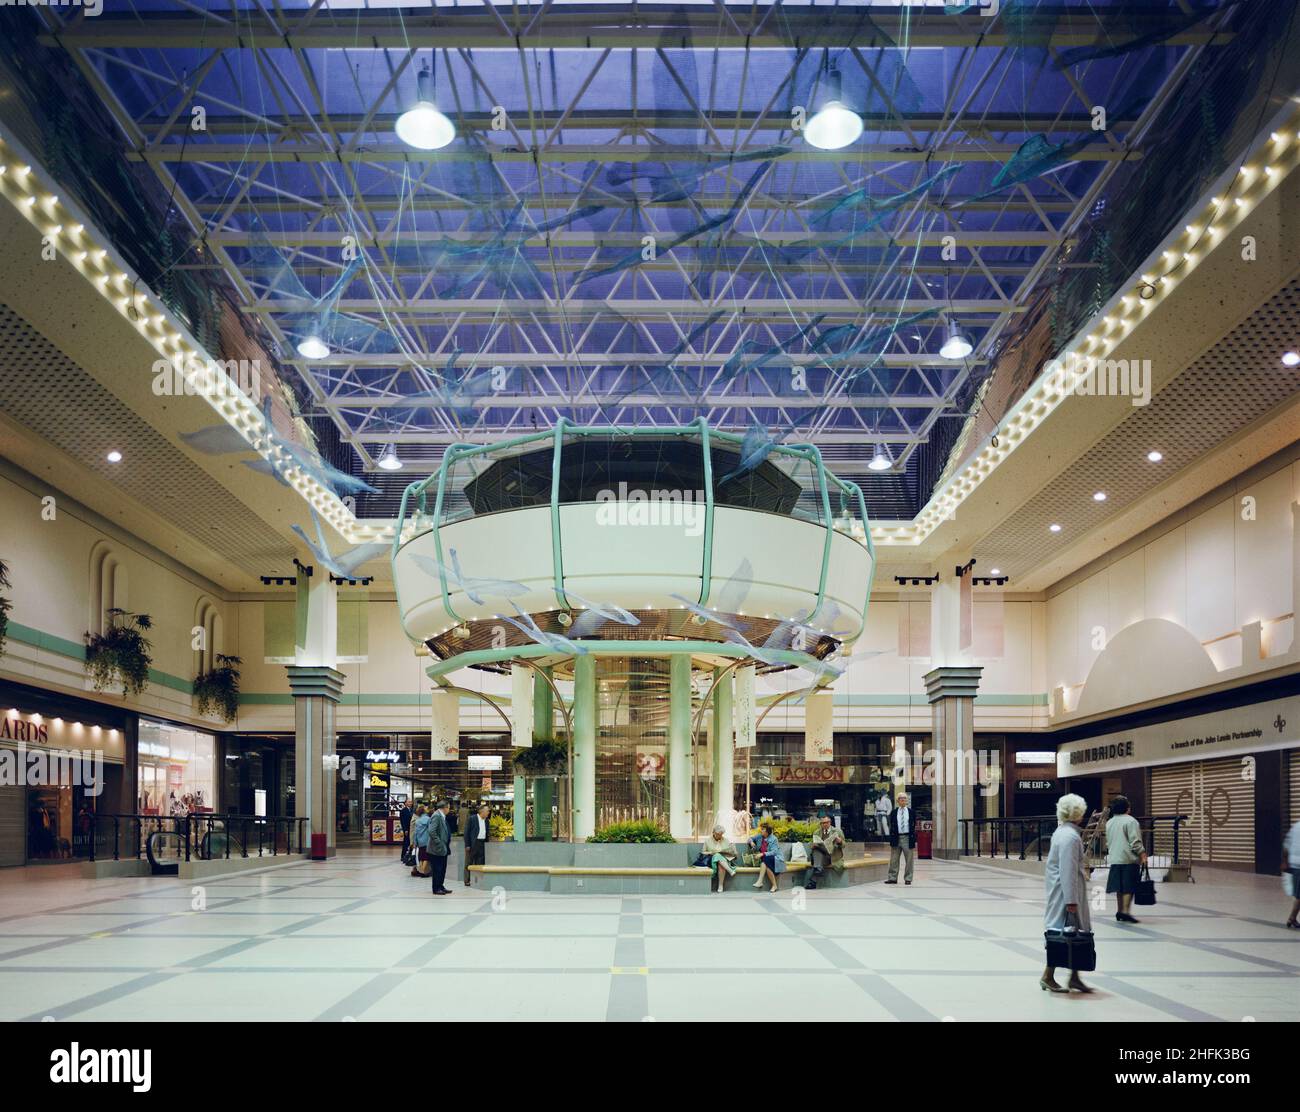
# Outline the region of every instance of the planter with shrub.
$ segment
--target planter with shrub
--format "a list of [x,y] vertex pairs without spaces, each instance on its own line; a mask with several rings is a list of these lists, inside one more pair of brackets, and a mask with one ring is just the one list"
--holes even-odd
[[652,820],[643,819],[612,823],[598,829],[586,840],[590,843],[625,844],[673,844],[676,840],[670,833]]
[[[10,599],[4,596],[0,596],[0,656],[4,653],[6,644],[9,620],[8,616],[12,606]],[[9,571],[6,563],[0,559],[0,589],[10,589],[12,585],[9,578]]]
[[238,667],[242,662],[241,658],[217,653],[215,667],[201,674],[194,680],[193,687],[198,713],[202,715],[215,710],[226,723],[235,720],[239,705],[240,675]]
[[547,776],[566,775],[568,771],[568,746],[566,742],[544,738],[535,738],[531,747],[515,749],[511,757],[516,775],[531,776]]
[[153,626],[149,614],[138,614],[111,607],[106,613],[109,620],[108,628],[101,634],[86,633],[86,668],[97,692],[121,684],[124,696],[141,693],[147,684],[151,662],[151,644],[145,634]]

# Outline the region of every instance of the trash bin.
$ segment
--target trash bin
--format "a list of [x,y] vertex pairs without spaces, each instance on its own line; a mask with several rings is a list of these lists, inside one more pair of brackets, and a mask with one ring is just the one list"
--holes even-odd
[[313,833],[311,836],[311,859],[314,861],[322,861],[326,860],[328,856],[327,845],[327,839],[325,833]]
[[917,826],[917,855],[919,859],[932,859],[933,821],[920,821]]

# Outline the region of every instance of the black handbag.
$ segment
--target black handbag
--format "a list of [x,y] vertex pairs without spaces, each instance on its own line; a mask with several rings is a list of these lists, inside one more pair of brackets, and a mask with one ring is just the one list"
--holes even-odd
[[1157,903],[1155,888],[1155,883],[1150,877],[1148,868],[1144,863],[1141,876],[1137,884],[1134,894],[1134,904],[1142,906],[1151,906]]
[[1065,929],[1052,929],[1044,932],[1047,966],[1054,968],[1066,968],[1077,972],[1092,971],[1096,970],[1096,952],[1093,932],[1077,930],[1077,920],[1073,914],[1067,914],[1067,925]]
[[701,868],[712,868],[712,856],[704,853],[700,853],[694,862],[692,867]]

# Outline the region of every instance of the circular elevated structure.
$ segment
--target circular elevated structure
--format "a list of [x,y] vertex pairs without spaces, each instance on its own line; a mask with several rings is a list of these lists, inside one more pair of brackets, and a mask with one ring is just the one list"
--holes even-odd
[[874,566],[861,491],[826,471],[815,446],[782,445],[710,430],[703,422],[676,430],[578,427],[565,424],[505,445],[451,447],[436,474],[409,487],[403,498],[393,568],[401,618],[407,635],[428,645],[441,662],[437,674],[462,665],[502,666],[517,656],[565,658],[583,652],[670,651],[674,648],[715,648],[720,657],[743,658],[756,645],[761,666],[795,665],[798,656],[780,657],[787,650],[823,659],[862,632]]

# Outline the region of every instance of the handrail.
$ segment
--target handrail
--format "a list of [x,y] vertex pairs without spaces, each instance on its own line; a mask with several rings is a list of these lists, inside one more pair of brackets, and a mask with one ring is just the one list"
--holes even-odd
[[[1012,830],[1018,834],[1019,853],[1018,860],[1025,861],[1028,844],[1026,833],[1031,827],[1035,831],[1033,839],[1037,860],[1043,860],[1042,843],[1060,823],[1055,815],[1035,816],[972,818],[960,818],[961,840],[960,852],[964,856],[984,857],[984,833],[989,835],[989,857],[997,857],[1000,843],[1003,858],[1010,860],[1012,849]],[[1143,834],[1143,841],[1149,852],[1154,852],[1158,823],[1170,823],[1173,837],[1171,863],[1180,864],[1180,827],[1191,817],[1185,814],[1136,817]]]
[[[280,856],[280,827],[284,827],[285,854],[306,853],[305,825],[309,820],[304,816],[259,816],[234,813],[196,812],[182,815],[167,815],[95,813],[90,816],[89,861],[93,863],[99,859],[97,846],[101,829],[112,822],[112,860],[133,859],[138,860],[147,855],[148,837],[155,833],[175,835],[183,847],[185,860],[204,857],[201,830],[205,827],[209,846],[217,823],[221,824],[220,833],[226,837],[225,857],[230,858],[231,831],[237,826],[243,835],[239,855],[248,858],[249,832],[257,833],[257,857],[265,856],[266,833],[270,831],[270,856]],[[134,838],[130,839],[131,823],[135,823]],[[123,846],[123,831],[130,840]]]

